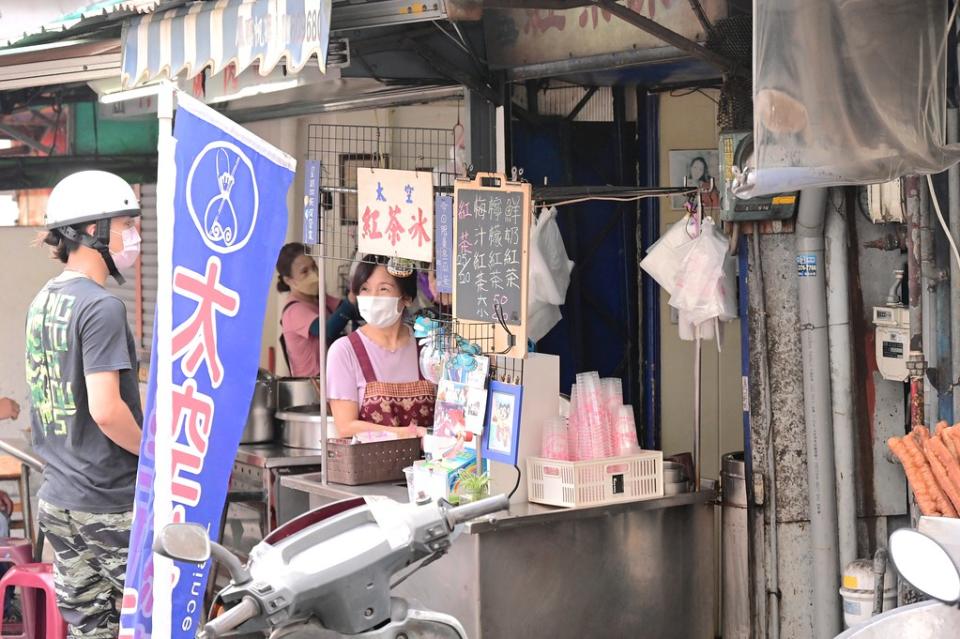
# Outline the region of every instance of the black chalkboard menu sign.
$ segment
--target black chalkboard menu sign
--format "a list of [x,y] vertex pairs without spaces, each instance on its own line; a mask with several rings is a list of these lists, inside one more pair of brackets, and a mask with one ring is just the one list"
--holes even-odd
[[[530,205],[530,184],[508,182],[500,175],[481,174],[472,182],[458,180],[455,189],[454,217],[455,221],[455,288],[454,313],[458,320],[468,320],[520,328],[526,326],[528,253]],[[525,330],[510,330],[525,341]]]

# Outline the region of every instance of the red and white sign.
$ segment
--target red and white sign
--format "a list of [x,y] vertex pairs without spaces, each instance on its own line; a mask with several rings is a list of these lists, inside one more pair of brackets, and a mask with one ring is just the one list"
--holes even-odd
[[358,168],[357,173],[358,228],[358,248],[361,253],[404,258],[432,263],[433,259],[434,214],[433,175],[429,172],[405,171],[382,169]]

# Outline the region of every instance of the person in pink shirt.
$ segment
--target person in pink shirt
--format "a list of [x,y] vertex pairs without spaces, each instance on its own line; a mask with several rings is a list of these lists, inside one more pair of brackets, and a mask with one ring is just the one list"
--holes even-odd
[[[302,243],[288,243],[280,251],[276,267],[278,272],[277,291],[291,293],[281,315],[282,338],[281,343],[292,377],[315,377],[320,375],[319,334],[320,327],[319,284],[319,274],[316,262],[306,252]],[[350,298],[341,301],[335,309],[327,308],[328,316],[325,327],[328,346],[341,335],[348,323],[360,319]],[[336,304],[336,298],[327,298],[332,301]]]
[[422,436],[433,422],[436,387],[424,378],[420,370],[418,348],[411,329],[404,322],[404,312],[418,295],[417,276],[395,277],[387,271],[385,258],[371,256],[357,265],[351,284],[351,291],[356,297],[359,312],[366,325],[333,343],[327,355],[327,395],[338,432],[341,437],[351,437],[357,433],[371,431],[388,431],[403,436]]

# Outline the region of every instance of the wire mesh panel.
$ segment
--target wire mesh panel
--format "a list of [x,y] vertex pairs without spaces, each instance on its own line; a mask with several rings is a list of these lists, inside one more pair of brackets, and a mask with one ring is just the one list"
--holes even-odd
[[353,261],[357,259],[357,230],[358,222],[356,184],[358,169],[373,168],[432,172],[434,189],[443,192],[451,192],[456,173],[453,152],[455,138],[453,129],[444,129],[316,124],[309,127],[308,153],[310,159],[320,162],[320,205],[321,244],[313,248],[315,256],[330,260]]
[[[319,162],[319,213],[320,244],[308,245],[308,252],[324,261],[327,290],[332,294],[347,295],[353,266],[366,257],[358,254],[358,226],[357,173],[370,168],[431,172],[435,192],[453,194],[453,185],[457,175],[454,157],[455,133],[453,129],[316,124],[308,128],[308,159]],[[495,355],[494,349],[494,324],[479,322],[461,323],[453,319],[449,296],[435,296],[434,300],[426,299],[425,289],[433,288],[435,264],[416,263],[420,275],[421,291],[417,314],[431,318],[438,326],[431,344],[439,351],[455,355],[458,350],[456,336],[479,347],[479,352],[491,355],[491,373],[496,371],[498,379],[519,383],[522,379],[522,361]]]

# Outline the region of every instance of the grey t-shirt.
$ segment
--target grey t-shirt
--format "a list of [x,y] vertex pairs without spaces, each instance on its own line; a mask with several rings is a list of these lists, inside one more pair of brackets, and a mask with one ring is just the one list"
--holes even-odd
[[89,413],[85,374],[119,370],[120,394],[140,425],[143,419],[138,386],[136,345],[127,321],[124,302],[90,279],[66,273],[49,282],[35,297],[28,312],[26,331],[26,374],[31,393],[32,438],[34,446],[46,463],[39,497],[59,508],[94,513],[112,513],[132,510],[138,458],[107,438]]

